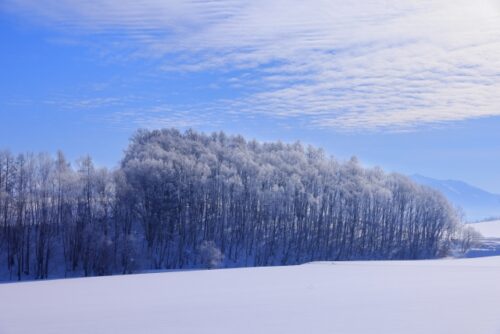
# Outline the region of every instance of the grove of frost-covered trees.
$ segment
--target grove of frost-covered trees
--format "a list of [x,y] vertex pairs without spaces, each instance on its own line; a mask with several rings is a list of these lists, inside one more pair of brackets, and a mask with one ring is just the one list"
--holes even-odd
[[460,226],[455,212],[440,193],[414,183],[404,176],[396,174],[386,174],[378,168],[363,169],[355,158],[342,163],[326,156],[322,150],[299,144],[262,143],[220,133],[202,134],[190,130],[184,133],[171,129],[150,131],[141,130],[132,138],[119,167],[112,171],[95,167],[90,157],[81,158],[73,167],[60,152],[55,156],[0,152],[0,271],[5,279],[38,278],[126,273],[142,270],[226,266],[261,266],[295,264],[318,260],[388,259],[415,259],[439,257],[447,254],[459,234]]

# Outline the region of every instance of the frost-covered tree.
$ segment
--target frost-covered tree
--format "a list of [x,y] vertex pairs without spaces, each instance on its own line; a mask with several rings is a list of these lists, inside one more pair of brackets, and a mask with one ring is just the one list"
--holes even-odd
[[207,268],[211,269],[216,268],[221,264],[224,258],[223,254],[213,241],[203,241],[199,248],[200,262]]
[[471,226],[462,226],[457,229],[456,235],[454,240],[456,249],[460,255],[464,255],[466,252],[472,248],[479,246],[483,237],[480,233]]
[[439,256],[447,252],[451,235],[457,223],[454,211],[441,195],[428,188],[417,185],[404,176],[395,174],[386,175],[379,169],[368,170],[361,167],[356,158],[341,164],[313,147],[304,148],[300,143],[291,144],[246,142],[242,137],[229,137],[222,133],[205,135],[190,131],[183,134],[175,130],[140,131],[132,140],[121,166],[129,191],[128,195],[136,205],[136,219],[143,227],[153,266],[178,267],[194,261],[190,257],[200,240],[213,240],[225,255],[227,264],[265,265],[298,263],[318,259],[405,258],[418,258]]
[[[300,143],[261,143],[222,133],[204,134],[190,130],[183,133],[172,130],[138,131],[131,140],[119,167],[112,171],[96,167],[90,157],[81,158],[73,167],[60,151],[54,159],[47,155],[21,154],[17,156],[5,151],[0,152],[0,266],[13,280],[25,277],[44,278],[63,273],[68,276],[129,273],[135,270],[211,266],[209,258],[220,260],[224,266],[255,266],[296,264],[316,260],[385,259],[414,259],[444,256],[456,242],[459,220],[455,211],[440,193],[414,183],[405,176],[385,173],[379,168],[364,169],[355,157],[342,163],[313,147],[305,147]],[[462,234],[465,249],[470,246],[470,234]]]

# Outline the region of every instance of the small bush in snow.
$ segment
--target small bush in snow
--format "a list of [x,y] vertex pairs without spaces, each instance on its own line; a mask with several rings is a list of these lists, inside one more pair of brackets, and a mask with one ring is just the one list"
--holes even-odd
[[458,250],[462,255],[466,253],[471,249],[480,245],[481,243],[482,235],[471,226],[464,226],[459,229],[457,233],[458,235],[456,239],[456,243]]
[[220,250],[213,241],[203,241],[199,248],[200,258],[201,263],[207,268],[211,269],[216,268],[222,263],[224,256]]

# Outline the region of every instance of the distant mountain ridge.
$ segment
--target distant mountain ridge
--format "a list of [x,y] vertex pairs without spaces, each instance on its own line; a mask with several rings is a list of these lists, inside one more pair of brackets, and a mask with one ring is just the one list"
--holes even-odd
[[410,176],[411,179],[420,184],[431,187],[443,193],[453,205],[457,206],[462,208],[468,221],[475,221],[487,219],[493,217],[500,217],[500,195],[492,193],[458,180],[439,180],[416,174]]

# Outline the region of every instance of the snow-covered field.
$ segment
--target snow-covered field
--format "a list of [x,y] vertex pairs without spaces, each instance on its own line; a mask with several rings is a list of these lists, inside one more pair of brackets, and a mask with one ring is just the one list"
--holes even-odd
[[[313,263],[299,266],[175,272],[20,283],[0,284],[0,334],[61,334],[194,333],[252,333],[376,334],[437,334],[441,333],[466,334],[500,334],[500,256],[475,258],[416,261],[328,262]],[[500,221],[479,223],[472,225],[486,237],[486,246],[471,252],[469,256],[494,255],[500,239]]]
[[0,334],[58,333],[71,334],[125,333],[229,333],[294,333],[382,334],[444,333],[463,334],[500,333],[500,256],[471,259],[422,261],[314,263],[298,266],[177,272],[8,284],[0,285]]
[[478,223],[469,224],[475,229],[482,234],[481,246],[471,249],[466,255],[468,257],[473,257],[496,256],[500,256],[500,219],[495,221],[489,221]]
[[497,220],[493,221],[489,221],[478,223],[470,224],[472,227],[482,234],[483,237],[488,238],[500,238],[500,220]]

